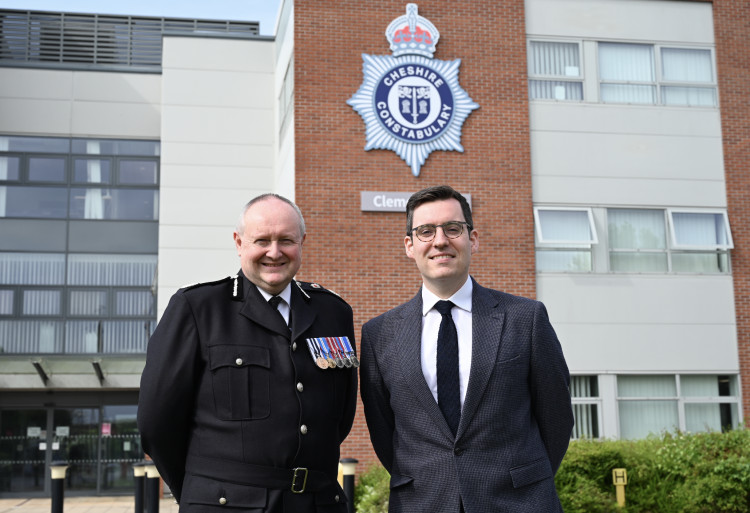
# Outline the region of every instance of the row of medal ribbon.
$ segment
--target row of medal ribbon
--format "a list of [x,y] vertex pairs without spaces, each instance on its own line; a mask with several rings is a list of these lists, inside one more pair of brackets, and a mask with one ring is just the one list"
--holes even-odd
[[324,337],[310,338],[306,339],[309,351],[316,365],[322,369],[359,367],[360,363],[356,356],[348,337],[344,336],[342,337]]

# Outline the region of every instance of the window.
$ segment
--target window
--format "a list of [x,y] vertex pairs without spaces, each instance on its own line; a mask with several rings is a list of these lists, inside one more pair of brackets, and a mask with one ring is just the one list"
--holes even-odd
[[591,246],[598,242],[591,208],[534,207],[537,242],[536,258],[538,271],[557,271],[588,272],[592,270]]
[[715,107],[717,102],[712,53],[707,49],[665,47],[641,44],[613,43],[599,42],[598,47],[598,54],[601,102],[609,103],[657,104],[670,105]]
[[620,375],[617,379],[620,428],[620,437],[626,439],[641,438],[666,431],[680,430],[693,432],[710,431],[725,431],[739,426],[739,402],[736,375]]
[[726,212],[661,210],[653,209],[607,209],[610,258],[610,270],[617,272],[664,272],[716,274],[729,272],[729,249],[733,247]]
[[572,404],[575,422],[571,438],[575,439],[586,438],[599,438],[600,434],[600,420],[599,416],[601,411],[598,387],[598,376],[572,376],[570,388],[571,392]]
[[4,242],[0,256],[0,353],[142,353],[156,322],[154,285],[156,276],[159,191],[159,142],[150,141],[107,140],[0,136],[0,239]]
[[529,84],[529,94],[531,99],[576,100],[583,100],[583,78],[581,70],[581,59],[579,47],[579,43],[536,41],[530,41],[528,51],[529,55],[528,72],[530,77]]

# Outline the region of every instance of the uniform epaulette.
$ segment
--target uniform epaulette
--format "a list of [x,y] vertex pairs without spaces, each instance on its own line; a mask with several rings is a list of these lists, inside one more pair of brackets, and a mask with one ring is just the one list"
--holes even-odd
[[182,290],[190,290],[202,286],[210,285],[214,285],[229,281],[234,279],[234,276],[229,276],[218,280],[207,282],[200,282],[188,284],[181,287]]
[[295,282],[299,288],[306,297],[311,298],[307,292],[324,292],[332,295],[338,298],[342,301],[346,302],[339,294],[332,290],[327,289],[316,283],[308,282],[303,282],[295,280]]

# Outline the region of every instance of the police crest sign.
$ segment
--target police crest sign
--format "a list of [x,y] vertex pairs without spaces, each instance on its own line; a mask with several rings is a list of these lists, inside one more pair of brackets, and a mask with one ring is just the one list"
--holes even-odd
[[358,91],[346,102],[362,116],[366,126],[366,151],[373,149],[387,149],[395,152],[409,165],[414,176],[419,176],[421,167],[432,151],[440,150],[464,152],[460,141],[462,125],[471,111],[479,107],[458,84],[460,60],[446,61],[432,59],[440,35],[433,23],[418,15],[418,4],[409,3],[406,7],[406,15],[396,18],[385,31],[393,56],[378,56],[362,54],[364,80]]

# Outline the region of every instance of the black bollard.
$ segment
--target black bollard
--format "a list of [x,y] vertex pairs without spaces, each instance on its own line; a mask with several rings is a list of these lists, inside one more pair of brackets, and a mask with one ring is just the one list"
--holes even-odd
[[51,474],[51,513],[63,513],[64,491],[64,485],[68,463],[64,461],[55,461],[50,464]]
[[145,462],[140,462],[133,464],[133,468],[135,485],[135,513],[144,513],[144,495],[146,464]]
[[146,511],[149,513],[159,513],[159,495],[160,475],[154,464],[151,462],[147,462],[145,468],[146,479],[145,480],[145,497]]
[[355,471],[358,460],[351,458],[342,458],[340,462],[343,468],[343,489],[346,496],[349,513],[355,513],[354,498],[354,491]]

